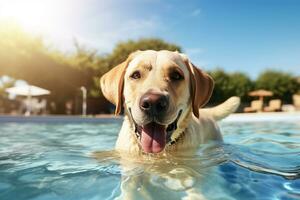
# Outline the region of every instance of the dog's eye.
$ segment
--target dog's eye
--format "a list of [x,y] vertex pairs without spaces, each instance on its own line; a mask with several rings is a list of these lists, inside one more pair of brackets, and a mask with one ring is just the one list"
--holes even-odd
[[170,75],[170,79],[174,81],[183,80],[184,78],[182,74],[176,71],[172,72]]
[[139,71],[136,71],[134,72],[129,76],[133,79],[140,79],[141,77],[141,75]]

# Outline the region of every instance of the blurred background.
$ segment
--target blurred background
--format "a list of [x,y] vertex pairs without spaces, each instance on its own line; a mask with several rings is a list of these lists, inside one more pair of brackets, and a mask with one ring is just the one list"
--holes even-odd
[[113,113],[114,107],[105,100],[99,88],[99,77],[124,60],[132,51],[150,49],[158,50],[163,49],[180,51],[187,54],[194,64],[208,72],[214,78],[216,83],[214,92],[208,106],[213,106],[234,95],[242,97],[242,105],[238,112],[285,111],[297,111],[300,106],[300,0],[255,0],[247,1],[229,0],[225,1],[193,0],[187,1],[171,0],[167,1],[155,0],[36,0],[0,0],[0,114],[21,115],[44,115],[48,114],[81,115],[96,115]]

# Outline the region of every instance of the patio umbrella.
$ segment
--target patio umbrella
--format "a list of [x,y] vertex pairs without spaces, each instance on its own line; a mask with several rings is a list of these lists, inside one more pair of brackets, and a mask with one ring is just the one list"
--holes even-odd
[[266,90],[261,89],[253,91],[252,91],[247,94],[250,96],[258,96],[260,101],[261,99],[263,102],[263,98],[267,96],[273,96],[273,92]]
[[11,94],[25,96],[29,97],[32,96],[37,96],[46,95],[50,94],[50,91],[36,86],[30,85],[20,85],[22,86],[17,86],[5,89],[7,90],[5,91]]
[[[5,91],[10,94],[18,95],[23,96],[27,96],[28,102],[31,104],[31,97],[33,96],[37,96],[46,95],[50,94],[50,91],[33,85],[20,85],[22,86],[17,86],[9,88],[8,87]],[[25,115],[30,115],[31,111],[31,105],[30,104],[29,106],[27,106],[27,110]]]

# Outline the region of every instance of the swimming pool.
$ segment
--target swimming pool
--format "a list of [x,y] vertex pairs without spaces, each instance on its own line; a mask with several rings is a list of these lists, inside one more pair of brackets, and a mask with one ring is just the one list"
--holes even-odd
[[[0,125],[0,200],[22,200],[29,199],[36,200],[65,199],[69,200],[98,199],[115,199],[121,195],[120,187],[129,182],[135,177],[139,177],[137,187],[132,191],[137,199],[146,198],[143,191],[147,190],[154,199],[181,199],[187,190],[194,186],[208,199],[300,199],[300,120],[299,115],[296,117],[262,118],[258,120],[247,118],[234,117],[219,123],[226,143],[222,145],[204,145],[199,149],[197,156],[166,159],[164,165],[168,166],[163,173],[155,173],[154,169],[159,167],[158,163],[137,164],[131,171],[122,172],[118,157],[111,155],[96,159],[92,156],[93,152],[112,150],[121,124],[121,120],[103,119],[99,121],[77,120],[39,120],[30,122],[22,120],[4,120]],[[176,181],[181,180],[187,177],[193,177],[183,185],[187,187],[176,187]],[[184,174],[181,173],[184,168]]]

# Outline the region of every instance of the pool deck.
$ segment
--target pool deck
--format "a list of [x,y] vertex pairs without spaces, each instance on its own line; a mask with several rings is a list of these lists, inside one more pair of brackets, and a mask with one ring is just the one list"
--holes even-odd
[[232,114],[223,120],[225,122],[234,122],[243,121],[243,122],[247,121],[251,122],[260,121],[299,121],[300,124],[300,112],[272,112],[266,113],[268,112],[264,112],[262,113],[236,113]]
[[122,118],[120,117],[116,117],[112,115],[102,115],[95,117],[88,116],[86,117],[80,116],[60,115],[56,115],[36,116],[29,116],[9,115],[0,115],[0,123],[104,123],[117,122]]
[[[30,117],[25,116],[5,115],[0,115],[0,123],[102,123],[119,122],[123,117],[117,117],[113,115],[99,115],[94,117],[90,116],[86,117],[78,116],[58,115],[36,116],[28,116]],[[269,113],[236,113],[232,114],[228,117],[221,121],[227,122],[250,121],[248,122],[263,121],[299,121],[300,124],[300,112],[274,112]]]

